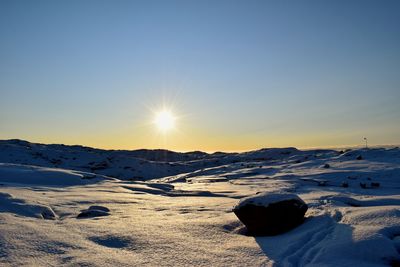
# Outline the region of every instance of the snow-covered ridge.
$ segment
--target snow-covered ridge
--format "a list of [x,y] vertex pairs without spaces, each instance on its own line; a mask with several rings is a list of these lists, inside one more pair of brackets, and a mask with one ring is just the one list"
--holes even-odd
[[40,166],[45,167],[63,168],[106,175],[122,179],[141,180],[146,180],[195,170],[205,166],[212,166],[217,163],[217,159],[226,154],[218,154],[214,155],[196,151],[195,152],[181,153],[164,150],[135,150],[131,151],[125,150],[104,150],[81,146],[53,145],[38,144],[20,140],[0,140],[0,162]]
[[[170,176],[237,162],[262,161],[269,161],[286,159],[295,160],[300,160],[314,153],[316,151],[301,151],[294,148],[276,148],[264,149],[242,153],[227,153],[221,152],[210,154],[198,151],[182,153],[165,150],[147,150],[143,149],[130,151],[126,150],[105,150],[75,145],[70,146],[53,144],[49,145],[43,144],[31,143],[27,141],[14,139],[12,140],[0,140],[0,162],[69,169],[100,174],[126,180],[145,180]],[[329,150],[322,153],[337,153],[333,150]],[[320,150],[318,153],[322,154]]]

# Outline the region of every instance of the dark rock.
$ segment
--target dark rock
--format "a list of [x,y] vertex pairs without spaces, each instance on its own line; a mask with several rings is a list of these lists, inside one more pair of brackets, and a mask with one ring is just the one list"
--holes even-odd
[[360,187],[365,189],[366,187],[367,189],[367,184],[362,182],[360,182]]
[[357,159],[358,160],[362,160],[363,158],[361,155],[357,156],[356,160]]
[[[103,170],[109,168],[109,163],[106,161],[101,161],[103,162],[93,163],[91,167],[91,168],[93,171],[96,170]],[[90,162],[89,164],[91,164]]]
[[109,213],[104,211],[98,210],[93,210],[87,209],[89,210],[83,210],[77,217],[78,219],[89,218],[97,217],[102,216],[106,216],[110,215]]
[[110,210],[106,207],[98,205],[93,205],[89,207],[88,210],[98,210],[106,212],[110,212]]
[[52,220],[56,219],[56,216],[54,212],[51,208],[47,208],[47,207],[43,209],[41,213],[42,218],[48,220]]
[[344,181],[345,182],[342,182],[341,186],[346,188],[350,186],[349,185],[348,182]]
[[50,162],[51,163],[55,165],[59,165],[63,163],[62,162],[60,159],[51,159]]
[[262,193],[242,199],[236,206],[233,211],[239,219],[246,227],[248,231],[248,234],[257,236],[274,235],[280,234],[290,230],[299,225],[304,221],[304,215],[308,208],[305,202],[296,195],[294,194],[277,194]]
[[380,183],[378,182],[371,182],[371,187],[379,187],[380,185]]
[[324,164],[323,168],[330,168],[330,166],[327,162],[326,164]]
[[390,264],[391,267],[400,267],[400,259],[395,259],[397,260],[392,260]]

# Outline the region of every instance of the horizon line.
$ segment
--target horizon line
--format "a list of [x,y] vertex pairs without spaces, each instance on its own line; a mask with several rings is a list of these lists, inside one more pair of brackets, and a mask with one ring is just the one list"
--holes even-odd
[[[27,142],[32,144],[47,145],[55,145],[74,146],[78,146],[101,150],[112,151],[118,150],[123,151],[149,150],[163,150],[175,152],[179,153],[202,152],[209,154],[220,152],[225,153],[241,153],[261,150],[263,149],[286,148],[295,148],[299,150],[309,150],[328,149],[337,150],[344,149],[348,149],[365,148],[365,145],[361,144],[329,146],[290,146],[270,147],[266,147],[252,148],[240,150],[203,150],[199,149],[191,150],[173,150],[165,148],[134,148],[130,149],[126,148],[104,148],[86,145],[85,144],[51,143],[44,143],[33,141],[29,141],[24,139],[14,138],[9,139],[0,139],[0,141],[20,141]],[[368,148],[382,148],[399,147],[400,144],[375,144],[371,145],[368,145]]]

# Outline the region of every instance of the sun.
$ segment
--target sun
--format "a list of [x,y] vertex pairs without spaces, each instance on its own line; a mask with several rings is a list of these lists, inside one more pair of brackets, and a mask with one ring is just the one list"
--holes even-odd
[[165,132],[166,132],[174,128],[175,124],[175,118],[171,112],[167,110],[163,110],[163,111],[157,113],[154,120],[154,123],[160,131]]

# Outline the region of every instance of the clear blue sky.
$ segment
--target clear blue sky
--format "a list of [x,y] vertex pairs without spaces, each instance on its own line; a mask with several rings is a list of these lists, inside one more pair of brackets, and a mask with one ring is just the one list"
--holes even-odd
[[[50,143],[75,143],[107,148],[148,148],[163,147],[178,150],[240,150],[275,146],[320,147],[361,144],[363,136],[367,136],[372,144],[400,144],[400,1],[323,1],[193,1],[12,1],[0,0],[0,139],[17,138]],[[154,110],[162,109],[165,105],[177,116],[175,132],[160,135],[151,123]]]

